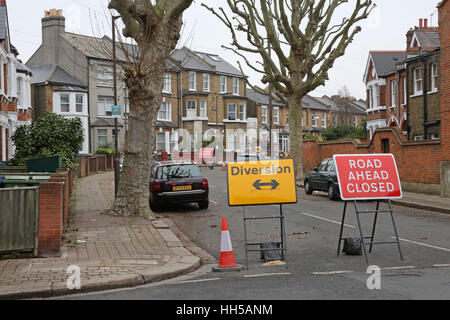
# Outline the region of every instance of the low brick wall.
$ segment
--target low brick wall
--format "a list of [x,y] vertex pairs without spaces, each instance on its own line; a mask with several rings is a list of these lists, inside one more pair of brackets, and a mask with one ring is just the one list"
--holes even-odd
[[88,176],[89,175],[112,170],[114,169],[114,155],[99,155],[97,156],[81,156],[77,158],[78,167],[77,174],[79,178]]
[[59,169],[56,173],[52,174],[49,180],[40,184],[39,215],[38,244],[38,252],[40,256],[59,256],[61,245],[63,232],[67,226],[68,218],[70,197],[71,197],[75,175],[74,171],[67,169]]
[[304,165],[306,170],[312,170],[319,162],[325,158],[331,157],[335,154],[352,154],[383,153],[383,144],[389,148],[388,152],[393,154],[396,160],[401,181],[405,184],[406,188],[412,191],[430,193],[436,194],[439,189],[440,179],[441,140],[425,141],[408,141],[402,134],[398,128],[379,128],[375,133],[373,139],[369,142],[364,143],[358,140],[334,141],[329,142],[307,141],[304,142]]

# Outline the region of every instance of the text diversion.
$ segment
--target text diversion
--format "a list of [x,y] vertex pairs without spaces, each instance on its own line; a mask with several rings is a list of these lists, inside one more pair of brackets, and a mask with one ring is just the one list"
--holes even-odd
[[[349,171],[348,181],[350,182],[346,185],[348,193],[375,192],[391,192],[395,190],[394,184],[390,182],[386,182],[389,178],[388,172],[383,170],[377,172],[376,169],[382,169],[382,163],[379,159],[369,160],[361,160],[349,160],[350,169],[356,169],[359,171]],[[365,181],[361,183],[358,181]]]

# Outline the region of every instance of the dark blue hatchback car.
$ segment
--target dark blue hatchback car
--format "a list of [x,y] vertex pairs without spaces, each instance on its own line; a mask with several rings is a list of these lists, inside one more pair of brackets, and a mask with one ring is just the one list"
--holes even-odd
[[311,194],[315,191],[324,191],[328,193],[328,197],[332,200],[336,200],[340,198],[340,194],[338,182],[337,178],[337,174],[334,162],[332,158],[325,159],[312,171],[307,174],[304,180],[305,192],[307,194]]

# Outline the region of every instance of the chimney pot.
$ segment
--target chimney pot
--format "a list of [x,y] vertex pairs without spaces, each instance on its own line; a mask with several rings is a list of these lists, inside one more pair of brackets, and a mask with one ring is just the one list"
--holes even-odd
[[424,28],[427,29],[428,27],[428,19],[424,19]]
[[423,19],[419,19],[419,28],[422,29],[423,27]]

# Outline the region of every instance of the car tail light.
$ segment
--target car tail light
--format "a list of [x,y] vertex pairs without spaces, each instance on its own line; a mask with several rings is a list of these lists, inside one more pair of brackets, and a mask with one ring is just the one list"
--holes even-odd
[[202,182],[202,189],[207,189],[209,185],[209,184],[207,179],[203,179]]
[[152,185],[152,191],[160,191],[161,189],[161,184],[158,182],[153,182]]

